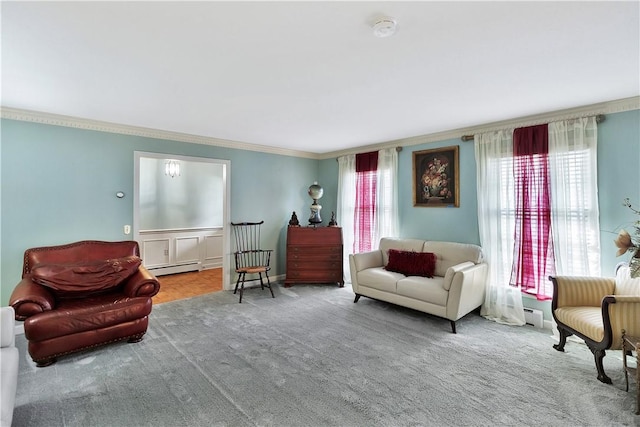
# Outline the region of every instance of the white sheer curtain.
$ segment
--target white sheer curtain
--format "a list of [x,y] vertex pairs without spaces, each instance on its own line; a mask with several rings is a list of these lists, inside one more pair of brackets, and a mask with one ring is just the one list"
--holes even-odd
[[[378,248],[380,237],[393,237],[398,235],[397,173],[398,163],[397,152],[395,148],[379,150],[378,155],[376,198],[377,202],[375,213],[372,248]],[[346,155],[338,158],[339,171],[338,186],[338,200],[337,207],[339,224],[342,228],[343,236],[343,269],[346,282],[351,282],[348,258],[349,254],[353,253],[355,228],[356,178],[356,155]]]
[[595,117],[572,120],[549,123],[549,151],[552,218],[552,227],[557,275],[600,276],[600,235],[597,186],[597,125]]
[[356,185],[356,169],[355,154],[338,157],[339,176],[338,179],[338,198],[337,203],[338,221],[338,225],[342,227],[343,243],[343,268],[345,281],[351,284],[348,257],[353,251],[355,227],[354,223],[355,219]]
[[377,180],[377,191],[376,228],[373,234],[372,248],[377,250],[379,242],[382,237],[398,237],[398,212],[397,193],[398,157],[396,148],[389,148],[378,151],[378,157]]
[[478,216],[480,241],[489,269],[485,301],[480,312],[483,316],[496,322],[515,325],[524,325],[525,321],[520,287],[509,286],[509,281],[513,259],[513,247],[515,223],[514,207],[515,205],[513,171],[513,129],[475,135],[475,152],[477,167],[477,182]]

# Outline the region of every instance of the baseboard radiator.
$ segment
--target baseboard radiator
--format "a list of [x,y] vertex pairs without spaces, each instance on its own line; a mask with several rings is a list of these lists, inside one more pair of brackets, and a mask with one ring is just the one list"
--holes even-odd
[[525,307],[524,310],[525,321],[527,325],[533,326],[537,328],[544,328],[543,312],[537,309],[533,309]]

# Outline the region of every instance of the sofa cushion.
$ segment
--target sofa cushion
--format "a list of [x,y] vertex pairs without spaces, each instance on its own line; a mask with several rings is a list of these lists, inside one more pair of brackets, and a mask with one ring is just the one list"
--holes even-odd
[[588,337],[597,342],[601,342],[604,337],[604,326],[601,307],[576,307],[569,306],[565,307],[560,307],[553,311],[559,322],[581,332]]
[[376,289],[387,292],[396,292],[396,282],[406,276],[399,273],[391,272],[386,270],[382,267],[377,267],[375,268],[370,268],[357,273],[357,278],[359,285]]
[[106,291],[117,286],[137,271],[141,263],[141,259],[135,255],[120,258],[105,260],[81,262],[65,264],[61,263],[42,263],[33,267],[31,272],[33,281],[49,288],[56,290],[58,294],[69,297],[74,296],[80,297]]
[[397,284],[397,294],[422,301],[428,302],[437,305],[446,306],[449,292],[444,289],[443,285],[444,277],[438,277],[428,278],[413,276],[400,279]]
[[382,238],[380,241],[379,248],[382,253],[383,261],[383,265],[387,265],[389,260],[388,257],[388,249],[394,249],[408,251],[423,252],[424,240],[412,239],[388,238]]
[[482,248],[479,245],[451,242],[428,241],[424,243],[422,251],[435,253],[437,257],[436,265],[434,275],[445,277],[448,268],[466,261],[473,262],[475,265],[483,261]]
[[385,268],[386,270],[401,273],[407,276],[412,276],[433,277],[435,268],[436,258],[435,254],[427,252],[404,251],[393,249],[389,249],[388,253],[389,261]]

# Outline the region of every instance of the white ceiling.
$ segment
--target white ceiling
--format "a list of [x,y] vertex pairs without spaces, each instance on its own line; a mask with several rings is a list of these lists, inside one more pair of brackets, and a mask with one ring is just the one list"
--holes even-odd
[[[268,2],[2,2],[2,106],[158,129],[314,153],[325,153],[640,95],[640,2]],[[398,32],[390,38],[375,38],[371,28],[372,21],[385,14],[398,20]]]

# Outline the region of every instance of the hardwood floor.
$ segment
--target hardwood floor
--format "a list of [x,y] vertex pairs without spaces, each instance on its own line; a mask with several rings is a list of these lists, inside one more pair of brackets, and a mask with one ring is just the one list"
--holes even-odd
[[158,294],[152,298],[154,304],[162,303],[195,296],[222,290],[222,267],[213,269],[203,270],[199,272],[192,272],[169,275],[157,276],[160,283],[160,290]]

